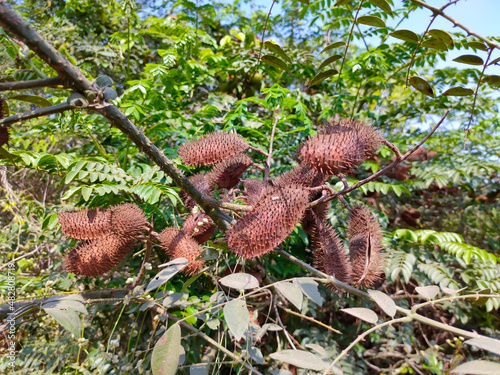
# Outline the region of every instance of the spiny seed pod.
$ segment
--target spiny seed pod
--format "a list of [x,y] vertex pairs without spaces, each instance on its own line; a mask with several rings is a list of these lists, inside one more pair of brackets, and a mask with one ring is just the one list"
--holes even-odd
[[194,239],[200,244],[207,242],[212,236],[215,233],[216,227],[211,218],[207,214],[192,212],[184,222],[183,231]]
[[382,231],[379,223],[370,210],[370,209],[364,206],[358,205],[351,209],[348,227],[348,232],[350,256],[353,272],[353,281],[356,286],[371,287],[381,279],[385,264],[385,254],[380,253],[383,248],[382,241]]
[[319,186],[325,183],[328,177],[320,173],[306,165],[301,163],[296,167],[288,171],[279,177],[274,183],[275,186],[281,186],[298,185],[306,187],[314,187]]
[[112,231],[111,210],[99,209],[87,209],[83,211],[63,212],[58,213],[59,222],[61,225],[62,233],[72,238],[88,240],[102,237]]
[[[214,190],[210,187],[208,181],[206,173],[198,173],[188,178],[189,181],[202,193],[206,195],[210,195]],[[181,190],[179,195],[182,200],[187,208],[191,208],[195,206],[196,202],[183,190]]]
[[132,248],[135,242],[134,240],[125,240],[119,236],[112,233],[100,238],[84,242],[66,254],[64,265],[65,269],[74,274],[85,276],[97,276],[102,275],[108,272],[125,258]]
[[247,154],[241,153],[226,159],[215,165],[212,171],[207,176],[207,180],[210,187],[215,188],[215,186],[221,188],[230,189],[237,185],[240,180],[240,177],[252,163],[251,159]]
[[[313,236],[314,262],[315,267],[326,274],[334,276],[339,281],[349,284],[352,280],[352,270],[348,255],[345,251],[342,242],[333,228],[325,222],[317,220],[317,230]],[[329,288],[334,291],[342,291],[329,283]]]
[[7,117],[9,115],[8,110],[7,104],[5,99],[1,98],[0,99],[0,119]]
[[246,195],[246,201],[248,205],[254,206],[260,199],[266,191],[264,184],[262,180],[254,179],[247,179],[243,181]]
[[312,208],[306,210],[302,219],[301,220],[302,228],[305,233],[309,235],[313,235],[313,234],[317,229],[317,221],[325,222],[328,212],[330,208],[330,203],[323,203]]
[[187,259],[188,265],[181,271],[189,276],[196,273],[202,269],[204,261],[194,261],[201,254],[202,250],[197,242],[183,231],[175,228],[165,228],[160,234],[159,239],[162,246],[165,251],[172,259],[181,258]]
[[114,233],[126,239],[136,239],[140,233],[148,229],[148,223],[146,217],[141,209],[135,203],[125,203],[113,207],[110,209],[112,213],[112,225]]
[[281,187],[269,188],[263,196],[256,204],[253,211],[246,214],[240,219],[236,223],[227,233],[228,246],[233,252],[246,258],[253,258],[265,254],[281,243],[291,232],[294,228],[303,214],[308,201],[308,193],[300,186],[293,185],[286,187]]
[[0,125],[0,147],[1,147],[9,142],[9,128],[6,126],[4,126]]
[[355,167],[359,166],[363,161],[372,156],[379,147],[383,139],[381,135],[374,129],[362,123],[348,120],[343,120],[340,124],[330,125],[321,129],[318,135],[307,140],[300,149],[300,156],[303,162],[310,167],[324,174],[331,175],[335,175],[348,172]]
[[184,163],[188,165],[200,166],[213,164],[235,155],[249,148],[247,142],[234,133],[213,133],[206,136],[187,143],[183,145],[178,149],[178,153]]

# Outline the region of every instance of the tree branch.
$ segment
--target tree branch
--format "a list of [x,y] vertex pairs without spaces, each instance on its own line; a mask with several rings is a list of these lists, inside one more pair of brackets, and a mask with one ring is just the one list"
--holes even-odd
[[430,10],[435,14],[437,13],[441,16],[454,24],[454,26],[458,27],[465,31],[468,35],[472,35],[486,43],[490,46],[500,50],[500,44],[497,42],[482,36],[465,26],[446,14],[439,8],[432,6],[421,0],[409,0]]
[[72,105],[66,103],[62,103],[53,106],[47,107],[39,108],[35,110],[29,111],[6,117],[0,120],[0,125],[9,125],[17,122],[31,119],[46,116],[53,114],[59,113],[70,110],[74,110],[76,107]]
[[[150,139],[131,122],[118,108],[111,104],[106,104],[97,110],[114,126],[121,131],[165,173],[180,187],[190,195],[214,221],[221,230],[227,230],[227,215],[218,208],[213,208],[203,201],[203,194],[186,178],[182,174],[170,160],[152,143]],[[43,60],[57,72],[59,76],[70,84],[78,91],[82,93],[86,90],[95,90],[92,82],[87,79],[79,69],[74,66],[51,45],[34,30],[28,23],[23,20],[1,0],[0,1],[0,25],[21,40]]]
[[29,89],[43,87],[52,87],[62,85],[64,85],[64,81],[58,76],[54,77],[46,78],[34,80],[21,81],[7,82],[0,82],[0,91],[7,91]]

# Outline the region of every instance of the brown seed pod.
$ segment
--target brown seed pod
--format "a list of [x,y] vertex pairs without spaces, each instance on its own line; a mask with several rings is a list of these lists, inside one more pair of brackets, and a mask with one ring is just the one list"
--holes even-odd
[[4,126],[0,125],[0,147],[1,147],[9,142],[9,128],[6,126]]
[[381,279],[385,264],[385,254],[380,253],[383,248],[382,241],[383,236],[379,222],[374,216],[368,207],[357,205],[351,209],[348,227],[348,232],[350,256],[353,272],[353,285],[371,288]]
[[194,239],[200,244],[207,242],[212,236],[215,233],[216,227],[212,220],[208,215],[202,213],[192,212],[187,218],[184,222],[183,231]]
[[[317,230],[312,237],[312,243],[314,251],[314,265],[319,270],[327,274],[335,277],[339,281],[349,284],[352,280],[352,270],[350,261],[342,243],[335,230],[330,225],[323,221],[318,220],[316,226]],[[330,284],[328,286],[331,290],[340,292],[343,291]]]
[[188,265],[181,271],[189,276],[200,271],[204,265],[204,261],[194,261],[201,254],[202,250],[197,242],[183,231],[175,228],[165,228],[160,234],[159,239],[162,246],[165,251],[172,259],[181,258],[187,259]]
[[71,238],[88,240],[102,237],[112,231],[111,210],[101,209],[97,209],[87,209],[83,211],[63,212],[58,213],[59,222],[63,233]]
[[303,162],[310,167],[326,175],[335,175],[349,172],[355,167],[359,166],[363,161],[372,156],[380,146],[383,138],[376,130],[360,122],[348,120],[343,120],[340,124],[336,124],[323,127],[316,136],[308,139],[303,145],[300,150],[300,156]]
[[247,142],[234,133],[213,133],[206,136],[187,143],[183,145],[178,149],[178,153],[184,163],[188,165],[200,166],[213,164],[235,155],[249,148]]
[[[188,178],[188,179],[200,192],[206,195],[211,195],[213,188],[210,188],[207,177],[206,173],[198,173]],[[187,208],[191,208],[196,206],[196,202],[183,190],[181,190],[179,196],[183,200],[184,204]]]
[[259,201],[254,205],[254,210],[246,214],[240,219],[236,223],[227,233],[227,239],[229,248],[237,254],[245,258],[253,258],[265,254],[281,243],[292,231],[302,216],[308,201],[308,194],[302,187],[293,185],[286,187],[281,187],[269,188]]
[[330,204],[331,203],[327,202],[306,210],[301,220],[302,228],[305,233],[309,235],[313,235],[313,234],[317,229],[317,221],[325,222],[328,212],[330,208]]
[[220,188],[230,189],[237,185],[240,180],[240,177],[252,163],[251,159],[247,154],[241,153],[228,158],[215,165],[211,172],[207,174],[207,180],[210,187],[213,188],[217,187]]
[[98,276],[108,272],[125,258],[132,248],[136,240],[125,240],[120,236],[110,233],[103,237],[84,242],[66,254],[64,265],[65,269],[74,274],[86,276]]
[[324,174],[320,173],[306,165],[301,163],[296,167],[288,171],[279,177],[274,183],[275,186],[281,186],[298,185],[306,187],[314,187],[319,186],[325,183],[328,177]]
[[0,99],[0,119],[7,117],[9,115],[8,110],[7,104],[5,99],[1,98]]
[[136,239],[140,233],[148,229],[148,223],[146,217],[141,209],[135,203],[125,203],[113,207],[110,209],[112,213],[112,226],[114,233],[126,239]]
[[247,179],[243,181],[246,195],[246,201],[249,205],[254,206],[260,199],[266,190],[264,184],[262,180],[254,179]]

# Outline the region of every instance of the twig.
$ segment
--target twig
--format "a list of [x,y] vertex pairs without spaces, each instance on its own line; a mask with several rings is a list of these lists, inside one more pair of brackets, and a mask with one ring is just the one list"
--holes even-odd
[[276,127],[279,120],[279,117],[275,115],[272,130],[270,141],[269,151],[268,154],[266,164],[265,174],[263,182],[264,186],[268,186],[267,185],[269,179],[269,175],[273,150],[273,144],[275,132]]
[[257,62],[257,63],[251,75],[246,81],[244,86],[245,90],[248,85],[253,79],[260,65],[262,53],[264,42],[265,35],[267,27],[272,10],[276,0],[273,0],[268,13],[267,16],[263,29],[263,31],[261,39],[261,45],[259,51]]
[[280,317],[277,307],[277,295],[275,295],[274,298],[274,307],[276,318],[277,323],[281,326],[290,345],[293,350],[296,350],[296,348],[293,342],[290,337],[289,333],[287,332],[286,328],[283,323]]
[[0,82],[0,91],[9,91],[16,90],[29,89],[43,87],[50,87],[62,85],[64,84],[63,80],[58,76],[54,77],[46,78],[34,80],[21,81],[7,82]]
[[146,243],[146,250],[141,268],[138,275],[128,289],[133,290],[139,283],[145,272],[145,265],[149,260],[150,255],[152,247],[152,243],[151,239],[154,238],[152,234],[152,228],[150,228],[150,235]]
[[450,111],[451,110],[447,110],[443,116],[437,124],[433,128],[414,148],[407,152],[399,160],[397,155],[396,159],[390,164],[381,170],[349,187],[342,190],[334,194],[322,197],[312,202],[310,202],[307,208],[311,208],[323,203],[328,202],[339,197],[344,195],[377,178],[385,174],[397,165],[408,158],[412,154],[424,143],[430,138],[446,118]]
[[469,133],[470,132],[470,128],[474,115],[475,108],[479,89],[480,87],[482,78],[486,69],[488,65],[489,60],[493,51],[493,48],[490,48],[487,57],[486,61],[484,63],[483,68],[479,77],[478,81],[474,95],[473,105],[472,106],[470,119],[465,131],[464,141],[463,145],[463,149],[465,149],[466,145],[466,141]]
[[35,249],[34,250],[30,252],[20,256],[0,266],[0,269],[2,269],[10,264],[18,261],[19,260],[34,254],[35,253],[39,251],[39,249],[37,245],[35,245]]
[[343,68],[349,47],[351,39],[353,35],[353,31],[356,24],[359,13],[364,2],[364,0],[361,0],[361,1],[356,12],[350,31],[342,60],[340,69],[338,74],[337,87],[337,91],[339,86],[340,80],[340,78]]
[[[427,34],[432,24],[439,14],[440,13],[434,12],[433,11],[433,16],[427,28],[422,35],[412,55],[408,68],[406,80],[406,87],[408,87],[409,76],[411,68],[415,58],[416,54],[423,43],[425,35]],[[460,0],[453,0],[446,4],[438,10],[441,12],[449,6],[459,1]]]
[[66,103],[63,103],[48,107],[39,108],[35,110],[29,111],[6,117],[0,120],[0,125],[9,125],[15,123],[19,121],[27,120],[40,117],[75,109],[76,107]]
[[330,371],[335,365],[337,363],[359,342],[363,340],[366,336],[375,331],[386,326],[396,323],[408,322],[412,319],[408,317],[404,317],[402,318],[394,319],[377,325],[364,332],[360,335],[335,358],[327,369],[323,373],[323,375],[328,375]]
[[249,147],[250,149],[255,151],[263,155],[267,158],[268,157],[268,153],[267,153],[263,150],[261,149],[250,145]]
[[481,40],[490,46],[500,50],[500,44],[495,41],[482,36],[465,26],[443,12],[442,9],[432,6],[421,0],[409,0],[430,10],[435,14],[439,14],[441,16],[454,24],[454,26],[458,27],[465,31],[468,35],[472,35]]
[[278,306],[282,309],[288,313],[302,318],[310,321],[337,334],[343,333],[313,318],[296,312],[292,310],[282,306]]

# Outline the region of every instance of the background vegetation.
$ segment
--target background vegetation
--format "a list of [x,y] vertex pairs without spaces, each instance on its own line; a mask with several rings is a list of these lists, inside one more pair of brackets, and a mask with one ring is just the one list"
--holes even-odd
[[[498,310],[500,306],[500,204],[500,124],[498,98],[499,77],[489,72],[500,60],[499,37],[472,36],[458,26],[453,34],[432,28],[432,24],[416,24],[403,33],[396,25],[425,4],[421,1],[283,1],[277,13],[267,9],[249,11],[249,3],[170,1],[34,1],[6,2],[91,81],[102,75],[109,76],[119,97],[111,101],[188,176],[199,170],[183,166],[175,150],[186,141],[217,130],[234,130],[254,146],[268,151],[274,120],[278,116],[270,175],[274,178],[297,164],[293,158],[301,142],[314,133],[318,125],[338,116],[357,118],[374,126],[404,153],[417,144],[449,109],[445,122],[417,153],[387,174],[344,196],[351,205],[362,201],[373,209],[383,226],[387,253],[386,279],[378,288],[404,309],[424,302],[418,312],[439,322],[500,339]],[[318,276],[276,252],[246,263],[227,250],[220,230],[206,247],[207,268],[193,280],[178,274],[161,287],[143,292],[167,258],[155,243],[144,277],[131,295],[122,290],[133,283],[140,270],[146,246],[143,242],[112,272],[97,278],[78,277],[63,270],[62,258],[76,243],[60,233],[57,217],[59,211],[88,207],[106,207],[131,200],[142,208],[158,232],[167,226],[179,226],[188,213],[178,196],[179,187],[119,130],[94,110],[71,110],[11,125],[9,144],[0,149],[0,237],[1,279],[6,286],[8,261],[16,264],[17,299],[25,300],[84,291],[114,290],[114,294],[85,301],[84,315],[77,313],[79,330],[69,323],[61,324],[39,307],[17,313],[17,373],[137,374],[150,372],[153,347],[178,318],[185,323],[180,333],[169,329],[166,339],[182,343],[179,374],[226,374],[253,371],[276,374],[321,373],[337,357],[336,370],[348,374],[447,374],[464,361],[495,356],[463,341],[467,338],[419,321],[401,321],[370,333],[362,341],[355,338],[374,325],[339,310],[348,307],[365,307],[377,312],[381,324],[388,321],[381,306],[351,293],[338,296],[316,282],[300,303],[268,285],[292,278],[297,289],[302,276]],[[55,77],[54,71],[9,30],[0,28],[0,83]],[[240,294],[218,283],[218,279],[242,270],[254,276],[261,286],[245,300],[252,318],[244,339],[235,342],[227,328],[229,313],[216,305]],[[10,115],[66,102],[72,90],[59,86],[2,91]],[[299,225],[281,247],[306,263],[313,264],[308,239]],[[394,154],[382,147],[375,158],[367,161],[347,179],[351,185],[390,164]],[[320,366],[276,360],[270,354],[293,348],[309,352]],[[346,212],[339,200],[334,200],[327,218],[345,240]],[[441,63],[451,51],[460,51],[464,69],[449,68]],[[328,183],[338,191],[343,184],[333,177]],[[256,167],[246,172],[248,177],[263,175]],[[262,43],[263,37],[280,45],[281,49]],[[424,304],[428,299],[445,298],[440,304]],[[337,356],[352,343],[348,356]],[[264,156],[255,154],[258,162],[264,163]],[[435,285],[438,289],[415,289]],[[5,360],[0,368],[9,369]]]

